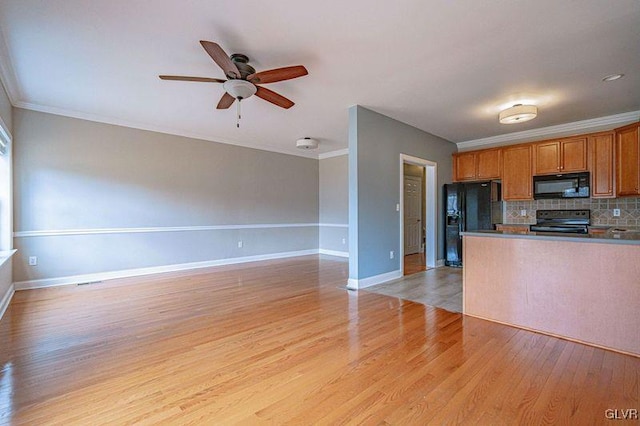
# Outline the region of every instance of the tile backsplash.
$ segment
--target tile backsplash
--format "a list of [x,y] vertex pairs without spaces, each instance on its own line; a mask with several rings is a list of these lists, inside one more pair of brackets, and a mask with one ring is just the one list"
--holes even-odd
[[[566,199],[552,200],[512,201],[505,202],[505,218],[504,222],[508,224],[534,224],[536,220],[536,210],[541,209],[555,210],[564,209],[587,209],[591,210],[591,224],[598,226],[640,227],[640,198],[636,197],[630,198],[602,199],[586,199],[564,200]],[[620,217],[613,217],[613,209],[620,209]],[[521,210],[526,210],[526,216],[521,216]]]

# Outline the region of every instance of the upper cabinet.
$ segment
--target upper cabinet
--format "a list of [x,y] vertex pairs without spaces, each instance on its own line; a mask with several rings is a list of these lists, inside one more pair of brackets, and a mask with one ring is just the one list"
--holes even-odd
[[453,155],[454,181],[458,182],[463,181],[474,181],[483,180],[500,179],[502,166],[502,150],[497,148],[479,151],[458,153]]
[[542,142],[534,144],[534,167],[535,175],[539,175],[561,173],[566,173],[584,171],[588,170],[587,151],[587,138],[582,137],[570,138],[555,141]]
[[477,152],[477,174],[478,180],[500,179],[502,167],[502,149],[489,149]]
[[503,200],[532,200],[532,145],[517,145],[503,148],[503,165],[502,188]]
[[610,198],[615,197],[614,182],[615,169],[614,166],[614,132],[606,132],[590,135],[588,137],[588,143],[590,164],[589,169],[591,173],[591,197],[596,198]]
[[459,153],[453,154],[453,169],[454,181],[472,181],[477,179],[477,158],[475,152],[466,152],[464,153]]
[[616,130],[616,147],[617,191],[617,196],[629,196],[640,195],[640,123],[635,123]]
[[532,179],[533,175],[560,174],[589,171],[591,176],[591,198],[612,198],[618,196],[640,196],[640,123],[634,123],[614,130],[554,140],[522,144],[453,154],[454,181],[458,182],[502,179],[503,200],[532,200]]

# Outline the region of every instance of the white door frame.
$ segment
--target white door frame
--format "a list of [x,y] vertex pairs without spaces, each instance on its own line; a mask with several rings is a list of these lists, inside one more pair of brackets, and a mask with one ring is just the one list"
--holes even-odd
[[425,203],[424,207],[426,223],[425,225],[426,235],[426,267],[435,269],[437,260],[437,163],[431,161],[401,153],[399,158],[400,174],[399,197],[400,201],[399,205],[400,211],[399,217],[400,223],[400,265],[401,275],[404,275],[404,169],[403,164],[406,163],[424,167],[425,171]]

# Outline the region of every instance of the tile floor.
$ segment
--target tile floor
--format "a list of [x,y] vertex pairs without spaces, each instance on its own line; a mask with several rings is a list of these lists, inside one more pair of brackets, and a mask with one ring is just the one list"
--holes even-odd
[[400,279],[370,287],[363,289],[365,291],[395,297],[420,303],[430,306],[441,308],[451,312],[462,312],[462,268],[440,267],[406,276]]

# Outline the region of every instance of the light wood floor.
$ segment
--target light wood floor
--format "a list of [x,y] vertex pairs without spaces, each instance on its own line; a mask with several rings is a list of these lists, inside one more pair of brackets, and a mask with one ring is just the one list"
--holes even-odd
[[411,275],[406,275],[400,279],[366,288],[365,291],[395,297],[420,303],[430,306],[441,308],[453,312],[462,312],[462,268],[440,267],[421,272],[415,273]]
[[606,408],[637,408],[640,359],[380,295],[342,290],[347,277],[347,263],[330,257],[309,256],[294,259],[221,267],[189,275],[178,274],[113,281],[87,286],[72,286],[18,292],[0,323],[0,423],[39,425],[162,424],[290,423],[295,424],[427,424],[458,423],[486,425],[560,423],[581,425],[605,423]]

